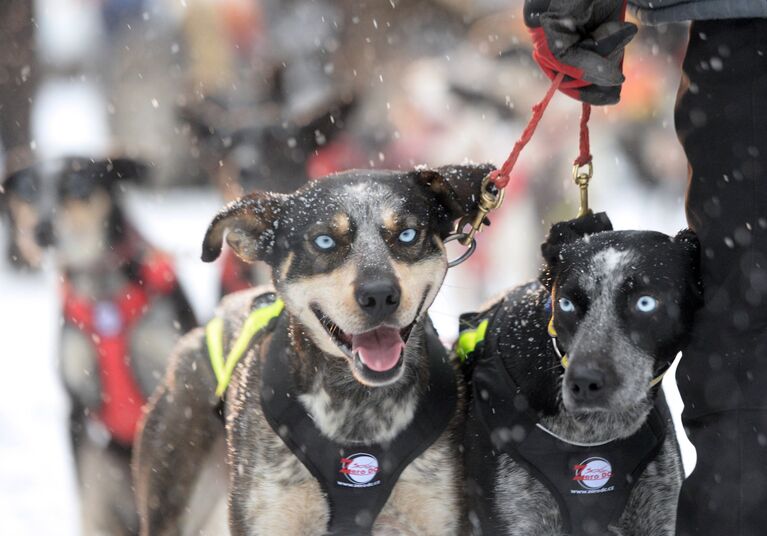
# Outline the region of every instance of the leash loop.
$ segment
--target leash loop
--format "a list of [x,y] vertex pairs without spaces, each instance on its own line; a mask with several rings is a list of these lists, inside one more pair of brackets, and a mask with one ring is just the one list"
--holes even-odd
[[446,244],[452,241],[458,240],[463,245],[465,240],[468,242],[467,247],[463,254],[455,259],[448,261],[447,268],[452,268],[466,261],[476,250],[476,240],[473,238],[468,239],[468,233],[456,231],[454,232],[444,239],[443,244]]
[[[549,103],[558,89],[568,87],[569,82],[564,82],[565,74],[560,71],[553,79],[543,99],[532,107],[532,115],[526,127],[506,160],[500,168],[492,172],[489,176],[489,180],[501,191],[506,187],[510,180],[510,176],[521,152],[531,139]],[[573,177],[580,193],[580,204],[578,217],[584,216],[590,212],[588,204],[588,190],[589,182],[593,175],[593,167],[588,126],[591,113],[591,105],[583,102],[579,131],[579,153],[574,162]],[[582,171],[585,166],[586,170]]]

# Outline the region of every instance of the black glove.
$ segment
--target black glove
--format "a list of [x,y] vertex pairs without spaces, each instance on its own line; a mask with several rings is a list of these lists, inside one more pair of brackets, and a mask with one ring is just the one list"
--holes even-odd
[[566,76],[560,88],[564,93],[578,100],[596,105],[613,104],[619,102],[621,85],[625,79],[622,73],[622,64],[624,48],[637,32],[635,24],[625,22],[626,0],[525,0],[524,9],[525,22],[532,34],[534,49],[533,57],[550,79],[562,72]]

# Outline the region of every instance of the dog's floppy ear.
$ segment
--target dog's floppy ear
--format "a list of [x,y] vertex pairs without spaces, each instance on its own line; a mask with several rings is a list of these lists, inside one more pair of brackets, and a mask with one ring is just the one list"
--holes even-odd
[[606,213],[590,213],[582,217],[557,223],[552,226],[546,239],[541,246],[541,251],[545,265],[539,278],[546,288],[551,289],[562,248],[567,244],[573,242],[586,236],[600,232],[613,230],[612,225]]
[[435,169],[420,169],[415,172],[416,182],[429,191],[444,209],[448,220],[443,234],[450,233],[450,225],[453,221],[466,215],[475,209],[480,198],[482,181],[496,167],[491,164],[487,164],[442,166]]
[[225,235],[228,244],[239,257],[247,262],[259,260],[269,261],[273,250],[275,234],[281,207],[284,196],[258,191],[229,203],[216,215],[207,229],[203,243],[201,259],[205,262],[212,262],[220,255]]
[[703,304],[703,287],[700,272],[700,244],[697,236],[695,232],[688,228],[682,230],[673,238],[673,242],[682,245],[689,258],[689,269],[691,276],[690,281],[692,288],[692,293],[697,307]]

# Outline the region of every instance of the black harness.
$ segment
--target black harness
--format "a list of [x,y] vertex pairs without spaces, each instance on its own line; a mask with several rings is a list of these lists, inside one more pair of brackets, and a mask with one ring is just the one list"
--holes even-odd
[[447,427],[455,411],[457,399],[456,380],[446,351],[428,323],[426,330],[426,345],[429,362],[429,384],[422,396],[412,421],[401,433],[387,444],[339,444],[323,436],[296,395],[285,350],[289,346],[285,314],[278,319],[263,368],[261,398],[264,415],[272,428],[318,481],[327,497],[330,508],[329,535],[366,535],[371,533],[374,522],[387,501],[402,471],[416,458],[435,442]]
[[490,336],[485,342],[485,355],[475,361],[472,382],[472,404],[467,433],[466,457],[470,476],[469,491],[473,498],[472,521],[484,536],[504,533],[502,523],[493,507],[498,454],[502,451],[523,467],[550,491],[558,504],[565,534],[572,536],[591,536],[608,534],[608,526],[617,524],[628,502],[632,489],[647,466],[658,454],[666,437],[667,408],[662,393],[658,391],[654,407],[642,427],[630,437],[599,444],[574,444],[559,438],[542,426],[538,414],[529,408],[519,386],[504,366]]

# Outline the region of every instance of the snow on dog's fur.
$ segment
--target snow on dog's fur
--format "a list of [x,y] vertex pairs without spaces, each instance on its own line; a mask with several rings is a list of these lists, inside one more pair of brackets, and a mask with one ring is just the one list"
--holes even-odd
[[[651,381],[670,364],[686,342],[695,310],[701,304],[698,285],[698,243],[691,231],[682,231],[675,239],[660,233],[639,231],[606,231],[583,237],[581,233],[563,232],[543,245],[546,265],[540,281],[511,290],[477,317],[486,318],[495,310],[499,311],[487,329],[504,367],[520,386],[520,395],[550,433],[573,443],[596,444],[632,436],[645,422],[658,394]],[[559,536],[564,533],[558,504],[550,491],[532,473],[501,451],[494,456],[488,504],[484,504],[472,467],[467,467],[470,495],[470,515],[476,523],[475,533],[480,534],[478,515],[493,516],[503,528],[501,534],[520,536]],[[670,535],[674,533],[677,501],[683,473],[675,434],[668,433],[659,453],[647,466],[632,491],[618,525],[609,527],[612,535]],[[547,330],[551,316],[559,350],[566,353],[570,365],[563,371]],[[580,377],[583,371],[596,372],[599,385],[585,395]],[[670,418],[666,426],[673,431]]]
[[[216,259],[225,240],[243,260],[264,260],[272,266],[275,291],[285,302],[288,344],[285,350],[298,399],[322,435],[344,444],[374,444],[392,439],[412,421],[419,405],[428,403],[428,362],[425,344],[426,312],[441,284],[448,266],[443,243],[455,219],[475,208],[481,182],[492,166],[461,166],[409,172],[351,171],[316,181],[290,195],[255,193],[224,208],[212,222],[203,244],[203,260]],[[177,348],[164,383],[155,394],[146,417],[134,465],[143,534],[171,534],[181,518],[202,462],[217,437],[226,436],[229,474],[229,528],[233,534],[323,534],[331,512],[319,484],[266,421],[260,397],[262,363],[273,339],[270,334],[257,335],[238,367],[225,396],[226,430],[216,415],[215,379],[208,360],[204,330],[198,328],[185,336]],[[461,464],[458,451],[463,387],[458,381],[458,406],[446,430],[403,471],[373,527],[374,534],[461,534],[462,528]],[[229,347],[263,290],[255,289],[225,297],[217,315],[224,320],[224,345]],[[366,354],[364,335],[385,330],[398,353]]]

